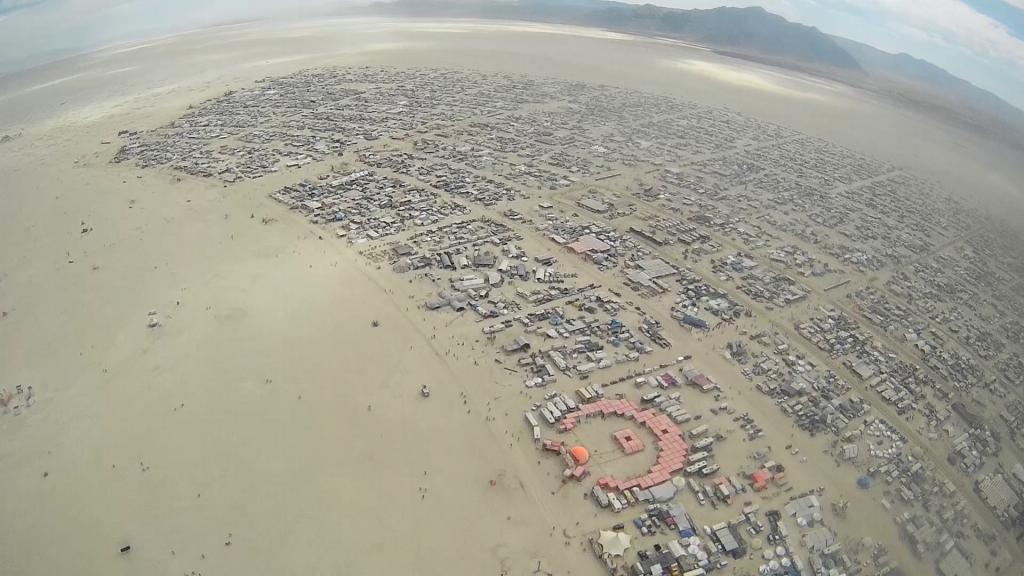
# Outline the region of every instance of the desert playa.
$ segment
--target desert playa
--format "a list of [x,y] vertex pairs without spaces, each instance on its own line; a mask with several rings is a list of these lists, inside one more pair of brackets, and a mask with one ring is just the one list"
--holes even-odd
[[[0,78],[0,387],[11,392],[0,421],[0,555],[3,574],[597,574],[639,563],[638,553],[679,534],[635,522],[655,500],[602,508],[597,494],[675,486],[662,516],[688,517],[704,552],[679,554],[729,573],[820,555],[836,542],[870,574],[889,566],[906,574],[930,574],[956,541],[978,574],[1011,573],[1021,554],[974,478],[945,462],[946,444],[970,427],[929,425],[926,405],[954,401],[925,389],[911,417],[853,370],[899,358],[914,362],[915,345],[864,320],[871,287],[915,286],[935,270],[910,267],[985,237],[959,210],[984,210],[1011,197],[1024,174],[1012,152],[842,85],[734,60],[677,43],[578,28],[486,22],[355,19],[305,23],[228,26],[99,50]],[[894,204],[923,226],[894,241],[883,234],[821,247],[788,220],[725,222],[753,205],[730,197],[744,186],[764,186],[815,213],[811,187],[886,199],[896,185],[914,200]],[[825,336],[850,305],[887,353],[856,358]],[[752,165],[829,157],[836,171],[792,188]],[[593,121],[601,101],[636,104],[620,125]],[[795,374],[807,375],[806,417],[786,411]],[[929,464],[900,500],[904,453]],[[937,505],[939,485],[963,520],[931,539],[955,521],[920,511]],[[986,463],[1011,469],[1022,449],[1008,440]],[[978,369],[1002,370],[1021,343],[1010,341]],[[629,551],[620,557],[603,531],[632,535]],[[714,548],[730,533],[743,537],[744,555]],[[793,533],[777,561],[773,536],[780,524]],[[651,121],[684,145],[642,136]],[[280,98],[292,92],[321,98],[308,108]],[[722,130],[707,137],[686,120],[695,116]],[[716,467],[683,472],[701,450]],[[998,412],[999,401],[987,396],[971,410]],[[730,497],[704,504],[717,482]],[[931,532],[893,520],[903,511]],[[250,124],[202,123],[212,116]],[[273,152],[255,155],[261,137]]]

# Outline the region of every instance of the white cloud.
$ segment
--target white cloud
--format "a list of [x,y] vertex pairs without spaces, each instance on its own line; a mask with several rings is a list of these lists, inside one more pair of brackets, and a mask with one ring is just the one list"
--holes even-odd
[[12,15],[34,6],[41,4],[47,0],[0,0],[0,21]]
[[40,0],[0,0],[0,10],[12,10],[22,8],[26,6],[40,3]]
[[[1005,25],[981,13],[959,0],[838,0],[837,4],[850,11],[873,13],[882,19],[881,24],[892,28],[903,27],[914,29],[935,39],[964,48],[978,57],[1011,63],[1024,71],[1024,42],[1013,35]],[[1024,0],[1011,0],[1023,6]]]

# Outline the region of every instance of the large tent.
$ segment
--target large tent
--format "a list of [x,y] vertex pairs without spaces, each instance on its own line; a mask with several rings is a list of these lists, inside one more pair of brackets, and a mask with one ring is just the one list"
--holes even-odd
[[606,531],[600,531],[599,542],[604,553],[613,556],[622,556],[626,549],[630,548],[631,536],[622,532]]

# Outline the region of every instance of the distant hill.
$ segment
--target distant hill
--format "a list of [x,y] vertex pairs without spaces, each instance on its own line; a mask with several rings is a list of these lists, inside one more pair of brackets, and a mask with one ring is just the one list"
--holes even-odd
[[637,34],[663,36],[686,40],[719,48],[745,52],[778,59],[787,59],[804,64],[854,70],[859,68],[859,63],[829,36],[812,27],[790,22],[759,7],[747,8],[724,7],[705,10],[686,10],[665,8],[649,4],[638,5],[602,0],[397,0],[393,2],[379,2],[373,5],[374,11],[402,15],[446,17],[467,17],[487,19],[511,19],[562,23],[603,28]]
[[862,43],[832,35],[833,40],[856,60],[875,83],[875,89],[918,100],[927,99],[958,109],[962,113],[977,113],[994,115],[1014,124],[1018,128],[1024,130],[1024,112],[994,94],[958,77],[931,63],[905,53],[891,54]]
[[742,8],[723,7],[704,10],[673,9],[648,4],[638,5],[606,0],[397,0],[371,4],[369,11],[389,15],[523,20],[586,26],[633,34],[672,38],[701,44],[724,54],[819,75],[911,104],[951,121],[969,126],[1024,150],[1024,112],[996,96],[930,63],[905,54],[891,54],[861,43],[823,33],[816,28],[791,22],[760,7]]
[[860,69],[859,63],[830,37],[815,28],[791,22],[760,7],[744,8],[725,7],[703,10],[682,10],[659,7],[647,4],[641,6],[617,4],[579,14],[576,23],[626,31],[674,37],[711,46],[815,65],[850,70]]

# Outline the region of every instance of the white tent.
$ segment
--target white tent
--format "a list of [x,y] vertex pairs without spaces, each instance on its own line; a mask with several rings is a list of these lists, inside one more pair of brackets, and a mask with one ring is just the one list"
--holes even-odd
[[631,537],[627,534],[621,532],[605,531],[600,531],[599,542],[602,548],[603,552],[612,556],[622,556],[626,549],[630,548]]

